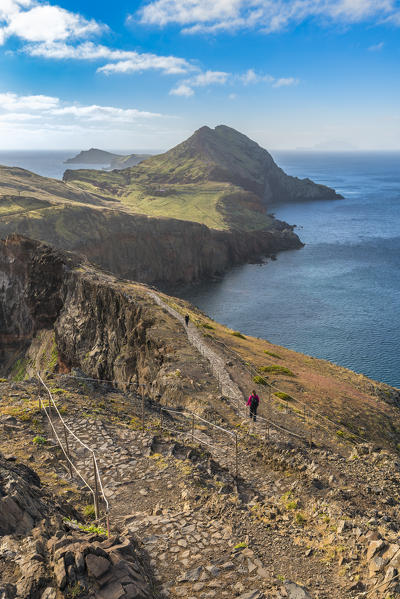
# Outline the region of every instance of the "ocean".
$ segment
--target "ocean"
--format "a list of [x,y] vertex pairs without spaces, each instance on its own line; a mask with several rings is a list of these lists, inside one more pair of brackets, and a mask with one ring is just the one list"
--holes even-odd
[[233,269],[221,280],[181,290],[179,295],[193,303],[213,318],[242,333],[267,339],[273,343],[319,358],[325,359],[394,386],[400,386],[400,153],[343,153],[273,152],[274,159],[288,174],[299,177],[308,177],[317,182],[331,186],[344,196],[345,200],[290,204],[272,207],[269,211],[288,223],[297,225],[296,232],[306,245],[302,249],[278,253],[277,260],[261,265],[247,265]]
[[[195,304],[213,318],[242,333],[264,338],[276,344],[342,365],[377,380],[400,387],[400,270],[400,153],[344,153],[282,152],[272,152],[275,160],[288,174],[299,177],[308,177],[317,182],[331,186],[344,196],[344,200],[292,204],[273,206],[268,210],[279,218],[297,226],[296,231],[306,245],[302,249],[278,253],[277,260],[260,265],[246,265],[232,269],[222,279],[179,290],[179,295]],[[0,156],[0,164],[23,167],[45,176],[60,178],[66,167],[79,168],[83,165],[64,165],[63,161],[79,151],[35,152],[2,152]]]

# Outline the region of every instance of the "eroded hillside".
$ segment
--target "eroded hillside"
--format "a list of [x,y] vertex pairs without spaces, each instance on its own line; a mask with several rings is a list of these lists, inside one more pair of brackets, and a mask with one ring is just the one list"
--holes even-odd
[[[1,347],[11,378],[0,383],[1,441],[1,506],[8,524],[0,529],[0,566],[3,574],[0,588],[7,599],[93,597],[100,599],[143,597],[239,598],[244,599],[394,597],[398,596],[400,472],[397,450],[398,391],[347,371],[223,328],[186,304],[131,281],[118,280],[75,257],[30,240],[13,237],[1,244]],[[56,445],[48,421],[49,391],[42,385],[38,386],[37,371],[43,375],[56,407],[72,431],[98,455],[101,475],[109,504],[112,539],[105,540],[104,505],[95,531],[91,528],[92,500],[76,476],[69,477],[68,466]],[[250,424],[244,406],[247,390],[256,384],[262,400],[257,424]],[[78,469],[90,480],[93,463],[70,435],[69,450]],[[25,529],[10,528],[10,505],[16,514],[21,512]],[[62,439],[62,422],[52,409],[55,428]],[[186,329],[181,316],[189,312],[191,319]]]

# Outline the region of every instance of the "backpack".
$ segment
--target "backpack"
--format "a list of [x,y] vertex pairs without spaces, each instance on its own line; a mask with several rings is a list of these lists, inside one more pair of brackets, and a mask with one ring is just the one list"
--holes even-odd
[[251,398],[250,406],[251,410],[257,409],[259,401],[257,396],[252,395]]

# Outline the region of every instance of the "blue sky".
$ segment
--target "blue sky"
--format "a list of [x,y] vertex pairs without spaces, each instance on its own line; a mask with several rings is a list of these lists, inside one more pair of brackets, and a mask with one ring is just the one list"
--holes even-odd
[[264,146],[273,149],[304,147],[322,149],[400,149],[400,85],[399,70],[400,48],[400,0],[145,0],[141,2],[118,0],[113,2],[66,0],[0,0],[0,149],[87,148],[93,146],[108,149],[166,149],[181,141],[202,125],[227,124],[244,132]]

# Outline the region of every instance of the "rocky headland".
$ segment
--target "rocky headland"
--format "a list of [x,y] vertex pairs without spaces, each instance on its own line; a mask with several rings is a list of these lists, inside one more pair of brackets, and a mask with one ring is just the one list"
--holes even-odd
[[63,163],[68,164],[93,165],[101,165],[108,166],[112,169],[121,169],[130,167],[138,164],[152,155],[148,154],[135,154],[123,155],[117,154],[94,148],[83,151],[71,158],[69,158]]
[[64,163],[67,164],[77,164],[100,165],[110,165],[112,161],[116,159],[123,158],[123,156],[119,154],[115,154],[110,152],[94,148],[90,148],[92,149],[80,151],[76,156],[66,159]]
[[166,153],[146,159],[136,166],[110,172],[87,170],[66,171],[63,182],[38,176],[23,169],[0,167],[0,237],[16,232],[51,244],[57,248],[79,252],[101,267],[125,277],[148,283],[173,286],[219,275],[232,266],[251,261],[259,261],[280,251],[303,247],[292,226],[268,215],[267,208],[273,202],[336,199],[341,197],[330,188],[286,175],[275,163],[269,153],[244,135],[224,125],[213,129],[202,127],[187,140]]

